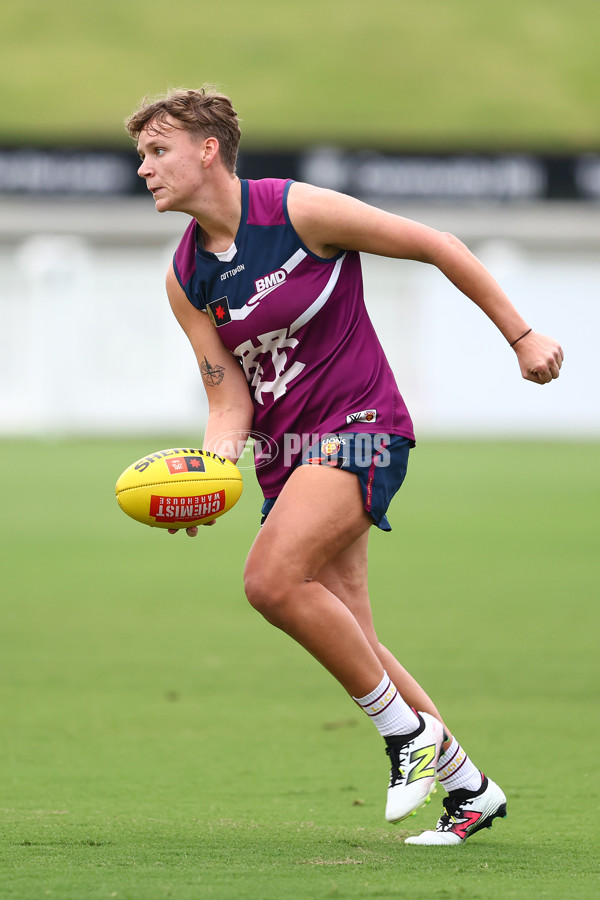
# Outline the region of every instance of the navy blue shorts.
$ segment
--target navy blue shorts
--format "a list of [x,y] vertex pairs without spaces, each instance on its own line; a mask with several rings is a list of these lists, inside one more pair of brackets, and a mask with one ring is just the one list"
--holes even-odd
[[[409,452],[414,443],[408,438],[395,435],[338,432],[326,435],[311,446],[302,457],[299,465],[325,465],[350,471],[358,476],[363,497],[364,508],[369,513],[377,527],[384,531],[392,531],[386,515],[390,502],[402,484],[406,475]],[[262,507],[262,524],[278,498],[266,498]]]

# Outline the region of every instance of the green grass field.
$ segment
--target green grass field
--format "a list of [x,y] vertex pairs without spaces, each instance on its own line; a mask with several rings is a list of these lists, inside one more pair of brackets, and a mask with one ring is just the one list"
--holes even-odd
[[0,442],[2,580],[0,664],[0,817],[0,897],[15,900],[101,900],[348,898],[596,898],[598,890],[598,790],[594,756],[600,739],[598,716],[599,444],[423,442],[413,456],[409,478],[392,509],[393,534],[373,533],[371,544],[372,594],[381,636],[429,689],[474,760],[503,785],[509,798],[509,817],[459,848],[407,848],[401,838],[435,823],[440,800],[397,828],[382,820],[387,771],[380,738],[343,692],[315,662],[249,608],[242,595],[241,568],[258,520],[258,493],[251,474],[236,510],[194,541],[143,527],[121,514],[113,495],[115,478],[130,461],[175,439]]
[[313,141],[420,148],[521,147],[540,149],[598,149],[600,142],[597,91],[600,69],[597,40],[600,21],[598,0],[505,0],[501,4],[476,0],[376,0],[367,4],[361,0],[303,0],[302,4],[285,0],[229,0],[226,6],[183,0],[105,0],[101,3],[83,3],[77,0],[3,0],[0,34],[0,140],[39,142],[90,141],[127,142],[121,123],[145,95],[162,93],[170,86],[193,86],[212,81],[231,94],[242,118],[245,144],[304,145]]

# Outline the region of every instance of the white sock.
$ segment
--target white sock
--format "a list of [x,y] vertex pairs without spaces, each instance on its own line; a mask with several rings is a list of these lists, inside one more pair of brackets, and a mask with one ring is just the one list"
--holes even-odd
[[453,738],[452,742],[448,749],[439,759],[437,767],[437,776],[440,783],[448,792],[460,789],[475,791],[481,787],[482,781],[482,775],[480,771],[472,762],[458,742]]
[[402,698],[386,672],[384,672],[384,677],[378,686],[370,693],[364,697],[360,698],[352,697],[371,719],[382,736],[402,734],[409,734],[417,730],[419,723],[419,718]]

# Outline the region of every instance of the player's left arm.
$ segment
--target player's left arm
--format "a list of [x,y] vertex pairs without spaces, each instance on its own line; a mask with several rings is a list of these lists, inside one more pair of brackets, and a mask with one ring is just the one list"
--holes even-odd
[[452,234],[442,232],[412,220],[378,209],[346,195],[300,183],[293,183],[289,191],[288,212],[296,231],[310,250],[323,257],[331,257],[341,249],[358,251],[386,257],[410,259],[434,265],[463,293],[479,306],[514,348],[524,378],[538,384],[546,383],[558,377],[563,359],[562,347],[553,339],[532,330],[488,271],[463,243]]

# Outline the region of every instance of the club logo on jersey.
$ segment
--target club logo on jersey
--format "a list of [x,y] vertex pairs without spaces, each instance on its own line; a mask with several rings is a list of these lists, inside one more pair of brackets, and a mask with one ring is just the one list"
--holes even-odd
[[321,453],[325,456],[330,457],[339,453],[343,442],[336,436],[326,436],[321,443]]
[[377,409],[371,409],[347,415],[346,424],[352,424],[356,422],[360,422],[373,423],[377,421]]
[[[294,351],[298,344],[298,340],[289,336],[287,328],[259,335],[256,339],[260,344],[256,347],[252,339],[240,344],[233,352],[241,361],[248,381],[254,388],[254,398],[260,405],[265,405],[264,395],[270,393],[275,401],[287,392],[287,385],[297,377],[305,368],[305,364],[298,361],[288,364],[288,351]],[[275,377],[271,380],[267,379],[266,373],[269,357]]]
[[227,295],[207,304],[207,312],[213,324],[217,327],[231,322],[231,317]]
[[167,459],[165,461],[171,474],[175,474],[191,472],[205,472],[205,464],[204,459],[198,456],[194,456],[192,457],[178,457]]

